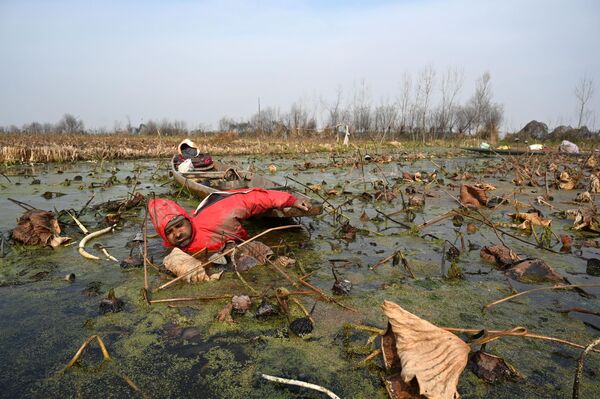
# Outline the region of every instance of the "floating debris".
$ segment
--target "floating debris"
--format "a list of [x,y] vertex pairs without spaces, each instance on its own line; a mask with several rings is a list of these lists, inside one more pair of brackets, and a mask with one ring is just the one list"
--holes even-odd
[[263,299],[261,303],[256,311],[255,315],[257,319],[262,320],[264,320],[279,314],[279,307],[270,303],[267,302]]
[[352,284],[349,280],[345,279],[339,279],[335,271],[335,268],[332,267],[332,271],[335,281],[332,287],[332,291],[334,294],[341,295],[345,295],[349,294],[352,287]]

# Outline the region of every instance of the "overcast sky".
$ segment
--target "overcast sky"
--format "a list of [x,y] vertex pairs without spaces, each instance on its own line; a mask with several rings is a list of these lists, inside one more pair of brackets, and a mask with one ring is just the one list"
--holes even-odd
[[576,83],[586,74],[595,81],[595,93],[589,107],[596,117],[589,124],[600,129],[600,1],[556,0],[358,1],[325,0],[257,1],[56,1],[0,0],[0,126],[19,125],[32,121],[57,122],[65,112],[80,117],[88,128],[114,128],[115,122],[136,124],[153,119],[184,120],[189,128],[210,125],[217,127],[220,117],[247,118],[256,112],[258,96],[262,107],[277,107],[285,113],[295,101],[314,108],[335,98],[339,86],[347,102],[358,84],[364,80],[374,105],[399,97],[403,71],[415,75],[426,66],[432,66],[439,77],[449,66],[464,70],[463,100],[471,96],[476,78],[489,70],[495,101],[505,106],[504,130],[516,130],[533,118],[551,125],[576,123],[576,100],[573,93]]

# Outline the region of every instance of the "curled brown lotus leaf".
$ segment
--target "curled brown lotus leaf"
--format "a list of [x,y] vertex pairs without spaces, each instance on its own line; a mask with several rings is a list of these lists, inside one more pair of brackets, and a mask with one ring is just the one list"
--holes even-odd
[[410,181],[410,182],[414,181],[414,175],[408,172],[402,172],[402,179],[406,181]]
[[54,247],[58,246],[71,239],[67,237],[60,237],[61,230],[54,213],[37,209],[32,209],[25,212],[17,221],[17,225],[12,232],[11,237],[14,241],[29,245],[48,245]]
[[565,171],[564,171],[560,173],[559,180],[559,188],[565,190],[571,190],[575,187],[577,183],[577,179],[576,179],[569,175],[569,173]]
[[584,192],[578,193],[574,201],[580,203],[591,203],[593,200],[591,195],[590,192],[586,191]]
[[507,363],[501,357],[495,356],[481,350],[473,353],[469,358],[469,368],[480,378],[489,383],[494,383],[501,380],[516,380],[524,378],[514,367]]
[[592,193],[600,193],[600,179],[598,176],[594,175],[592,175],[590,179],[590,190],[588,190]]
[[166,268],[177,276],[184,275],[194,268],[198,268],[197,270],[184,278],[188,282],[200,282],[214,280],[219,278],[221,274],[211,275],[213,276],[208,275],[205,269],[208,265],[204,267],[198,267],[207,261],[205,260],[200,260],[195,258],[178,248],[174,248],[170,254],[164,258],[163,262]]
[[598,233],[600,233],[600,224],[598,220],[597,215],[595,210],[591,208],[585,208],[583,209],[578,209],[576,212],[573,227],[574,230],[583,230]]
[[558,273],[542,259],[526,259],[519,262],[514,263],[510,268],[506,270],[506,274],[513,279],[523,283],[542,283],[546,282],[559,283],[564,283],[565,281],[563,277]]
[[460,201],[464,206],[477,208],[482,207],[486,205],[488,201],[486,190],[469,185],[464,184],[460,186]]
[[487,191],[491,191],[496,190],[496,187],[494,185],[487,183],[477,183],[473,185],[476,188],[481,189]]
[[598,164],[598,162],[595,155],[593,154],[589,156],[585,163],[585,166],[591,168],[595,168]]
[[539,213],[535,212],[522,213],[521,211],[516,213],[508,214],[508,216],[515,220],[524,222],[516,227],[526,230],[532,226],[530,225],[546,227],[552,223],[552,219],[545,219],[541,217]]
[[237,248],[235,252],[235,256],[249,256],[255,259],[260,264],[266,264],[268,259],[273,253],[271,248],[265,244],[259,241],[254,241],[246,243],[243,247]]
[[274,260],[274,264],[280,267],[285,268],[291,267],[295,265],[296,264],[296,260],[292,258],[285,256],[279,256]]
[[234,310],[238,313],[245,313],[250,307],[252,303],[250,297],[246,295],[235,295],[237,296],[233,296],[231,303],[232,303],[233,309]]
[[425,195],[424,195],[420,193],[416,193],[412,195],[409,195],[408,200],[408,206],[412,208],[420,208],[424,206],[425,204]]
[[467,363],[470,347],[455,335],[436,326],[431,323],[416,316],[391,301],[384,301],[382,308],[389,320],[394,335],[397,354],[400,360],[401,370],[401,378],[404,383],[410,384],[415,378],[419,388],[419,394],[431,399],[451,399],[458,398],[457,385],[461,374]]
[[560,249],[561,254],[562,253],[570,253],[572,248],[573,242],[573,237],[572,237],[568,235],[562,235],[561,234],[560,239],[562,245]]
[[216,317],[216,320],[221,322],[234,323],[231,313],[233,309],[233,304],[229,302],[224,308],[220,310]]
[[498,265],[502,270],[510,266],[520,259],[510,248],[503,245],[495,245],[491,246],[484,246],[480,251],[480,257],[489,262]]

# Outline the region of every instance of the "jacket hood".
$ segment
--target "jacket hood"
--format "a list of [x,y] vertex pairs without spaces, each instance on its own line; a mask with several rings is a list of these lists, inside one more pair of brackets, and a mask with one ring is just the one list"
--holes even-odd
[[166,225],[174,218],[181,215],[187,218],[191,222],[192,219],[186,210],[174,201],[163,199],[153,199],[148,202],[148,211],[153,224],[157,233],[162,237],[165,246],[174,247],[167,240],[165,232]]
[[199,147],[194,142],[189,139],[184,139],[183,141],[179,143],[178,148],[178,153],[183,156],[183,151],[188,148],[192,148],[196,150],[197,153],[200,153]]

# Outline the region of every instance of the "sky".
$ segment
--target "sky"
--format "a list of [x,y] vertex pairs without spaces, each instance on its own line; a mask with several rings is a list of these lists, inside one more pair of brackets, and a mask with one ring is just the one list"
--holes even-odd
[[507,0],[501,1],[465,0],[343,1],[339,0],[237,1],[146,0],[96,1],[0,0],[0,126],[21,125],[32,121],[55,123],[67,112],[83,120],[87,128],[99,129],[163,119],[185,121],[187,128],[217,127],[220,118],[247,119],[256,112],[259,98],[262,108],[273,107],[285,112],[296,102],[315,109],[334,101],[340,88],[345,103],[364,82],[373,106],[398,99],[404,72],[414,77],[427,66],[435,70],[437,82],[449,67],[464,72],[461,102],[472,96],[476,79],[486,71],[490,73],[494,101],[504,106],[503,131],[516,131],[533,118],[552,126],[577,123],[575,86],[585,75],[594,81],[595,92],[589,104],[591,115],[588,124],[600,130],[600,2],[593,0]]

